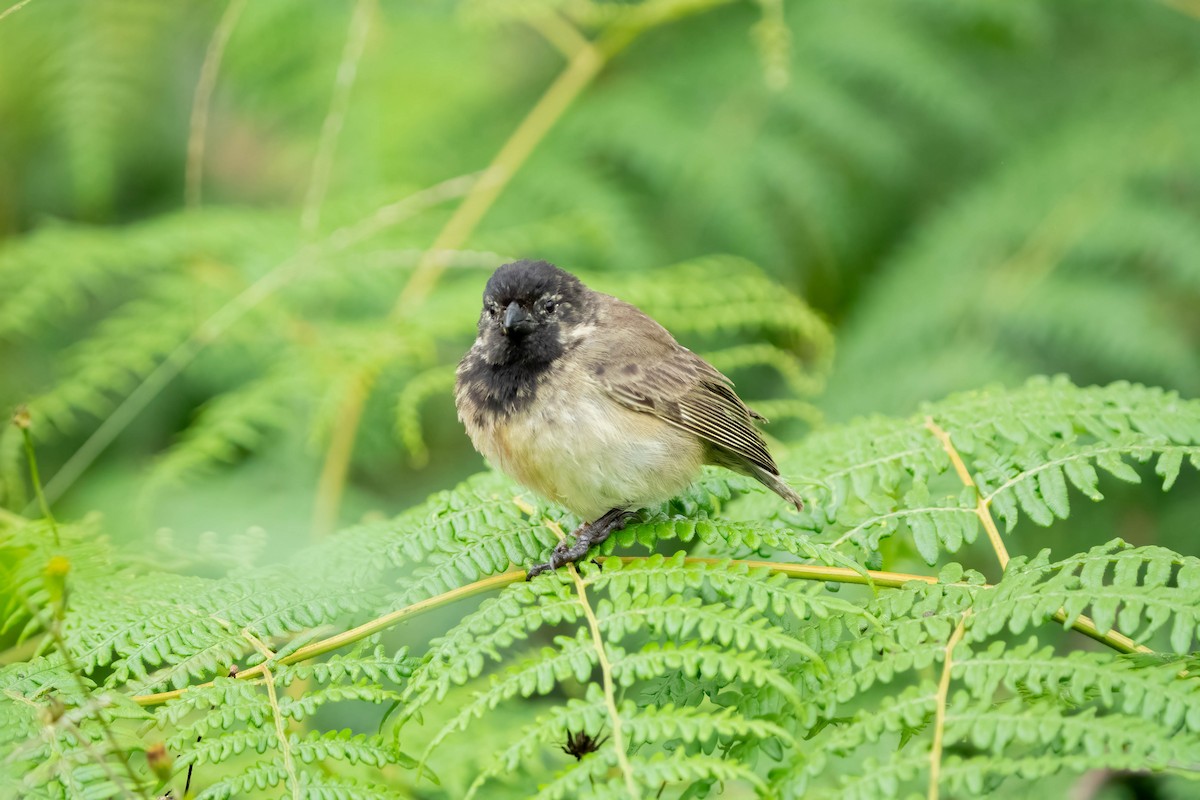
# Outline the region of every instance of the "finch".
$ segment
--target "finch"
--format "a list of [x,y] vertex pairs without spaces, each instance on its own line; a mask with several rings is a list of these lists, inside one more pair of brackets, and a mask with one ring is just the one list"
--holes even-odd
[[559,542],[545,563],[531,567],[529,577],[583,558],[589,549],[620,529],[643,508],[671,499],[695,480],[704,464],[716,465],[753,477],[800,510],[802,499],[784,481],[754,421],[766,421],[742,402],[728,377],[676,341],[667,330],[633,305],[588,288],[577,277],[544,261],[521,260],[498,267],[485,286],[477,338],[457,368],[455,395],[457,411],[475,448],[500,470],[549,501],[560,504],[583,520],[571,541]]

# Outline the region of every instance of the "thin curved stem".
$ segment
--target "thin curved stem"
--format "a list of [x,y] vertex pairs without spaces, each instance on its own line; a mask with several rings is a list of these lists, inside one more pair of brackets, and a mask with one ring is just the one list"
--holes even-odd
[[294,764],[290,743],[276,691],[274,678],[268,666],[276,655],[267,646],[247,629],[242,631],[242,635],[261,653],[264,659],[262,672],[267,691],[269,704],[272,710],[273,720],[286,775],[285,783],[291,794],[293,800],[300,800],[301,788]]
[[[566,567],[575,587],[577,596],[589,629],[601,674],[606,710],[608,714],[613,746],[618,766],[621,771],[630,800],[637,800],[640,796],[628,755],[621,717],[617,705],[612,666],[597,617],[587,596],[586,585],[574,563],[568,563]],[[545,523],[555,534],[561,543],[567,537],[557,522],[551,520]]]
[[336,75],[335,86],[329,109],[322,125],[316,156],[313,161],[311,175],[302,210],[301,225],[306,238],[310,237],[317,229],[320,221],[321,211],[330,180],[334,157],[349,105],[350,94],[356,81],[358,68],[362,57],[376,4],[375,0],[358,0],[352,13],[348,34]]
[[56,546],[61,547],[61,540],[57,523],[51,511],[43,490],[36,458],[36,454],[28,424],[19,425],[21,432],[32,483],[36,498],[43,516],[48,522],[51,528],[54,540]]
[[[1144,654],[1154,652],[1151,649],[1114,630],[1104,632],[1100,631],[1093,620],[1087,616],[1081,614],[1071,626],[1072,629],[1098,642],[1106,645],[1119,652],[1126,654],[1140,653]],[[1064,609],[1060,609],[1052,615],[1053,619],[1061,623],[1066,621],[1066,613]]]
[[1006,568],[1010,558],[995,522],[990,513],[988,500],[984,498],[977,485],[951,440],[950,434],[939,426],[930,415],[925,417],[925,427],[939,440],[950,459],[958,476],[964,485],[975,490],[976,498],[975,512],[980,519],[1002,569]]
[[[975,489],[977,500],[975,512],[979,517],[986,531],[1002,570],[1006,568],[1010,559],[997,527],[990,513],[990,505],[995,492],[986,497],[982,494],[953,443],[950,434],[936,423],[930,415],[925,417],[925,427],[940,441],[963,485]],[[1151,653],[1151,649],[1114,630],[1100,631],[1089,617],[1081,615],[1070,626],[1075,630],[1122,653]],[[1063,623],[1067,618],[1065,609],[1060,609],[1053,614],[1053,619]]]
[[20,1],[11,6],[0,13],[0,20],[2,20],[10,15],[19,11],[31,2],[33,0],[20,0]]
[[1161,0],[1165,5],[1181,13],[1196,19],[1200,20],[1200,0]]
[[945,647],[943,664],[936,697],[936,709],[933,741],[930,753],[930,776],[927,796],[928,800],[938,800],[940,788],[940,774],[943,750],[946,711],[953,664],[953,651],[964,636],[967,620],[972,613],[969,607],[963,613],[956,627],[952,633]]
[[200,207],[201,191],[209,114],[211,106],[211,100],[220,66],[227,43],[246,5],[248,0],[230,0],[219,21],[208,46],[194,94],[189,126],[185,175],[185,202],[188,208]]
[[314,541],[332,532],[336,527],[355,441],[367,398],[376,374],[363,372],[355,375],[342,403],[338,423],[334,428],[322,467],[314,500],[311,532]]

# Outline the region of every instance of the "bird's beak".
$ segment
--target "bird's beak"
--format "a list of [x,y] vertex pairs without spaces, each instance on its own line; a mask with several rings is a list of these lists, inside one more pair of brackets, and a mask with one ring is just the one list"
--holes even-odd
[[516,302],[511,302],[506,309],[502,323],[502,330],[507,335],[525,335],[535,327],[535,320]]

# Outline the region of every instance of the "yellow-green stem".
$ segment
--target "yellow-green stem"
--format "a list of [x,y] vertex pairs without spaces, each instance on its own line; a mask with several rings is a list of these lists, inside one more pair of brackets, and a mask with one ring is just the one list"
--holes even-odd
[[185,202],[188,208],[196,208],[200,206],[204,160],[211,100],[220,66],[227,43],[246,5],[249,0],[230,0],[223,13],[209,43],[194,94],[189,126],[185,172]]
[[927,796],[927,800],[938,800],[940,787],[940,774],[943,750],[946,711],[953,666],[953,652],[965,633],[966,623],[972,611],[969,607],[962,615],[956,627],[952,633],[944,649],[944,659],[936,697],[936,708],[933,741],[930,754],[930,776]]
[[276,655],[260,640],[248,630],[243,630],[242,634],[260,653],[263,657],[262,669],[268,696],[268,701],[272,711],[274,724],[281,754],[283,759],[285,775],[285,788],[289,788],[293,800],[300,800],[302,791],[295,768],[289,740],[284,719],[278,700],[274,679],[268,667]]
[[21,429],[24,443],[24,447],[30,471],[33,488],[43,516],[49,523],[51,527],[56,547],[61,547],[61,540],[57,524],[50,510],[49,505],[43,491],[38,468],[34,446],[29,428],[23,426]]
[[0,13],[0,20],[2,20],[15,12],[19,11],[33,0],[20,0],[20,1],[11,6]]
[[[981,492],[952,441],[950,433],[939,426],[930,415],[925,417],[925,426],[941,443],[962,483],[966,486],[975,490],[977,500],[975,511],[986,532],[1002,571],[1006,568],[1010,559],[994,519],[990,513],[990,505],[995,493],[986,497]],[[1081,615],[1070,626],[1075,630],[1122,653],[1151,653],[1150,649],[1113,630],[1102,632],[1089,617]],[[1052,617],[1061,623],[1067,619],[1065,609],[1060,609]]]

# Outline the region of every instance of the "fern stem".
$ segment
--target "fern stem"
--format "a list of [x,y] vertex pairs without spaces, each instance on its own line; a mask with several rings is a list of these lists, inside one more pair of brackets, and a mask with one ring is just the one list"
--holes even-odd
[[[926,416],[925,425],[942,444],[962,482],[975,490],[977,501],[975,512],[979,517],[986,531],[1002,570],[1006,568],[1010,559],[989,509],[991,501],[999,491],[983,496],[951,440],[950,434],[938,425],[931,416]],[[1149,653],[1154,651],[1114,630],[1103,632],[1099,630],[1093,620],[1081,614],[1069,627],[1122,653]],[[1067,618],[1065,609],[1060,609],[1052,615],[1056,621],[1065,622]],[[1016,480],[1006,483],[1004,489]]]
[[567,59],[571,59],[581,50],[593,44],[568,20],[552,8],[548,8],[545,13],[531,15],[526,21],[533,27],[554,47]]
[[569,564],[568,570],[575,585],[578,597],[590,630],[601,673],[606,708],[610,718],[611,738],[618,765],[621,770],[629,796],[635,800],[640,797],[628,756],[621,719],[616,703],[612,666],[608,656],[597,618],[587,597],[586,588],[574,564]]
[[[574,563],[568,563],[567,569],[573,581],[579,601],[589,628],[601,675],[606,707],[610,720],[612,741],[615,755],[631,800],[637,800],[640,796],[628,757],[621,719],[616,703],[615,690],[612,675],[613,671],[598,621],[587,595],[586,586]],[[556,521],[548,520],[545,524],[556,536],[560,542],[566,539],[565,533]]]
[[[1146,654],[1155,652],[1151,649],[1114,630],[1101,632],[1090,617],[1083,615],[1079,615],[1070,627],[1080,633],[1125,654],[1141,653]],[[1052,615],[1053,619],[1059,622],[1065,622],[1067,617],[1065,609],[1060,609]]]
[[0,20],[2,20],[11,14],[19,11],[31,2],[33,0],[21,0],[2,12],[0,12]]
[[27,412],[19,409],[14,422],[21,431],[26,458],[30,472],[31,480],[38,504],[43,515],[50,525],[56,547],[61,547],[61,540],[57,523],[50,510],[41,482]]
[[1190,16],[1196,19],[1200,20],[1200,0],[1162,0],[1164,4],[1183,14]]
[[976,502],[975,512],[979,517],[1002,569],[1006,568],[1010,559],[998,529],[989,511],[989,501],[985,499],[951,440],[950,434],[938,425],[930,415],[925,417],[925,427],[939,440],[950,459],[962,483],[975,490]]
[[230,0],[223,13],[209,43],[194,94],[190,119],[185,172],[185,203],[188,208],[196,208],[200,206],[209,112],[211,107],[211,99],[226,45],[246,5],[248,0]]
[[301,791],[281,710],[279,705],[273,676],[267,665],[275,658],[275,654],[260,640],[247,629],[243,629],[241,634],[263,655],[262,672],[268,695],[269,704],[272,710],[277,738],[293,800],[301,800]]
[[354,444],[366,401],[376,376],[371,371],[358,374],[346,393],[324,460],[315,495],[311,533],[314,540],[324,537],[336,528]]
[[946,710],[953,663],[953,651],[963,637],[967,620],[971,614],[971,608],[967,608],[963,613],[956,627],[947,642],[944,652],[944,660],[936,697],[936,711],[933,742],[930,754],[930,776],[927,800],[938,800],[941,763],[943,750]]
[[[916,581],[932,584],[938,583],[937,577],[925,575],[867,570],[861,573],[849,568],[755,560],[736,560],[702,557],[688,557],[683,560],[688,563],[722,564],[727,563],[744,565],[751,569],[767,568],[774,572],[798,579],[861,585],[872,585],[890,588],[900,588],[909,582]],[[625,563],[641,560],[640,557],[608,557],[597,560],[605,561],[609,558],[615,558]]]
[[327,192],[335,153],[349,105],[350,94],[356,81],[358,66],[361,60],[370,28],[371,19],[376,7],[376,0],[358,0],[353,10],[345,44],[336,75],[334,91],[327,114],[324,120],[301,215],[301,226],[306,239],[318,229],[324,199]]

